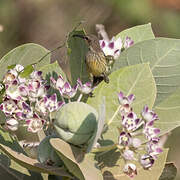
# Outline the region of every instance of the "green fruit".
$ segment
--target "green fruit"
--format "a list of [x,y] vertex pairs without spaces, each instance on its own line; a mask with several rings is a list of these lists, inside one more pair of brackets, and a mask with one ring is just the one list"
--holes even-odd
[[63,106],[56,114],[54,125],[55,129],[57,133],[63,140],[72,144],[77,145],[88,144],[89,141],[93,136],[96,131],[97,127],[98,114],[96,110],[92,107],[89,105],[82,102],[72,102]]
[[62,166],[63,164],[62,160],[60,158],[56,152],[51,145],[49,141],[52,138],[57,138],[57,136],[55,135],[50,135],[52,136],[48,136],[42,140],[38,147],[38,158],[39,162],[47,164],[48,163],[52,163],[52,165],[58,166]]

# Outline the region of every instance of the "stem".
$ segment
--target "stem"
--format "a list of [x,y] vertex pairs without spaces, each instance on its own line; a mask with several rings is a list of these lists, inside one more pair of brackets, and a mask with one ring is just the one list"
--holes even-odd
[[71,101],[69,97],[68,101],[70,104]]
[[50,51],[47,53],[42,57],[38,60],[38,62],[31,64],[34,65],[35,65],[39,63],[47,56],[57,50],[65,46],[66,43],[64,42],[63,44]]
[[92,149],[92,153],[103,152],[107,152],[116,148],[117,148],[117,144],[112,144],[114,145],[108,145],[103,147],[95,148]]
[[63,96],[61,96],[63,102],[65,102],[65,100]]
[[77,101],[78,102],[80,102],[81,98],[82,100],[83,94],[81,93]]

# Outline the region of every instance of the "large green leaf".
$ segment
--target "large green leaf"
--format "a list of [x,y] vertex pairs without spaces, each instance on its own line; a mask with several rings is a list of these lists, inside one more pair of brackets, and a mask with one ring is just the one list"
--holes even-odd
[[155,37],[152,30],[151,25],[151,23],[149,23],[147,24],[135,26],[131,28],[125,30],[121,32],[117,35],[116,34],[116,38],[121,37],[122,41],[123,39],[124,41],[127,36],[131,38],[134,42],[134,44],[138,43],[138,42],[150,39],[154,39]]
[[119,135],[118,129],[117,129],[121,124],[121,119],[118,115],[120,105],[118,101],[118,93],[121,91],[126,95],[134,94],[136,96],[136,100],[133,104],[134,111],[139,114],[142,110],[144,105],[146,104],[151,108],[153,105],[155,100],[156,92],[155,82],[148,64],[138,64],[140,65],[136,65],[123,68],[112,73],[109,77],[110,81],[109,84],[107,84],[103,82],[100,84],[98,86],[94,91],[94,96],[93,98],[89,98],[87,103],[98,109],[99,104],[102,102],[103,95],[104,96],[106,97],[106,122],[109,126],[107,131],[104,135],[105,140],[106,139],[110,139],[116,142]]
[[44,56],[48,53],[49,53],[49,51],[43,47],[37,44],[29,43],[20,46],[12,50],[7,54],[0,60],[0,80],[2,80],[3,75],[6,73],[8,65],[9,66],[15,64],[20,64],[24,66],[26,66],[33,63],[37,63],[43,56],[44,58],[42,60],[41,62],[37,64],[37,68],[41,67],[42,65],[49,64],[50,62],[50,54],[48,54],[45,58]]
[[[103,163],[102,170],[101,168],[104,178],[104,180],[129,180],[129,177],[123,173],[123,168],[125,164],[124,160],[121,158],[120,157],[120,152],[116,151],[112,151],[98,157],[99,162],[102,166]],[[164,148],[164,152],[159,155],[158,158],[153,166],[151,170],[144,170],[141,165],[137,162],[133,162],[136,164],[137,170],[137,176],[134,177],[133,180],[145,180],[143,179],[152,180],[158,180],[162,172],[166,161],[168,150]]]
[[161,134],[164,134],[171,131],[175,128],[179,126],[180,126],[180,89],[178,89],[178,90],[162,102],[156,106],[155,107],[155,112],[158,114],[159,118],[155,123],[156,126],[161,129]]
[[100,170],[95,167],[95,163],[92,159],[91,155],[88,154],[86,155],[79,149],[74,146],[71,146],[67,143],[59,138],[55,138],[50,140],[51,145],[53,146],[59,155],[60,157],[64,162],[69,171],[81,180],[103,180]]
[[157,95],[156,104],[160,103],[162,101],[175,91],[180,85],[180,40],[174,39],[160,38],[156,38],[156,39],[144,41],[136,44],[123,52],[114,64],[113,69],[114,70],[116,70],[124,66],[127,66],[136,64],[149,62],[150,64],[151,69],[156,82],[157,88]]
[[71,81],[73,85],[75,85],[78,78],[80,78],[82,82],[87,82],[89,78],[88,79],[88,74],[86,69],[85,60],[85,56],[88,50],[88,48],[84,40],[78,37],[73,37],[74,34],[85,34],[83,30],[78,30],[80,31],[74,31],[69,34],[69,37],[67,42],[68,48],[69,61],[71,74]]

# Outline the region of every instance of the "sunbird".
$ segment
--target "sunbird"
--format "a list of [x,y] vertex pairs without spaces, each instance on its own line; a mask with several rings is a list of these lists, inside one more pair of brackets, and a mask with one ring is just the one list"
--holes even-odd
[[109,83],[109,79],[108,76],[110,72],[111,65],[113,64],[114,60],[115,59],[111,56],[106,56],[101,48],[99,43],[99,39],[94,35],[82,35],[76,34],[72,36],[75,37],[79,37],[85,39],[88,45],[88,52],[87,52],[85,60],[87,67],[88,73],[89,71],[90,78],[94,85],[98,84],[99,82],[103,80],[107,83]]

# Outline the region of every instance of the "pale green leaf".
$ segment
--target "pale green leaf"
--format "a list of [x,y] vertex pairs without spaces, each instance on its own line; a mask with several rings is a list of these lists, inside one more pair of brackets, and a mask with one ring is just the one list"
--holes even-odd
[[153,105],[155,100],[156,94],[156,89],[155,82],[148,64],[138,64],[140,65],[136,65],[123,68],[112,73],[109,77],[110,81],[109,84],[107,84],[103,82],[100,84],[98,86],[93,92],[94,96],[93,98],[89,98],[87,102],[89,104],[96,108],[98,111],[98,106],[101,102],[103,97],[105,96],[106,98],[106,122],[108,125],[108,129],[104,135],[104,139],[116,142],[119,135],[119,133],[117,127],[121,127],[121,119],[118,115],[120,105],[118,101],[118,93],[121,91],[126,95],[134,94],[136,96],[136,100],[133,104],[133,110],[137,113],[139,114],[142,110],[145,104],[147,104],[151,109]]
[[120,37],[123,41],[124,43],[124,41],[127,36],[131,38],[134,42],[134,44],[138,43],[138,42],[150,39],[154,39],[155,37],[152,30],[151,25],[151,23],[149,23],[147,24],[135,26],[131,28],[125,30],[121,32],[117,35],[116,34],[116,38]]
[[20,64],[24,66],[30,65],[31,64],[36,63],[43,57],[45,58],[43,58],[41,62],[37,64],[36,68],[38,68],[42,66],[42,65],[49,64],[50,62],[50,54],[47,55],[48,56],[44,57],[46,54],[50,52],[49,51],[43,47],[37,44],[29,43],[20,46],[12,50],[7,54],[0,60],[0,80],[2,80],[3,76],[7,71],[8,66],[10,66],[16,64]]
[[86,155],[79,149],[74,146],[71,146],[67,143],[59,138],[55,138],[50,140],[51,145],[53,146],[61,158],[64,162],[69,171],[72,173],[81,180],[103,180],[100,170],[95,167],[95,161],[93,161],[91,155],[88,154]]
[[178,89],[178,90],[162,102],[156,106],[155,107],[155,111],[159,117],[159,118],[160,119],[155,122],[155,126],[156,126],[161,129],[161,135],[171,131],[177,127],[180,126],[180,89]]
[[165,99],[175,91],[180,85],[180,40],[176,39],[161,38],[157,38],[152,40],[148,40],[138,43],[124,51],[116,61],[113,67],[113,71],[123,67],[126,66],[142,63],[146,63],[148,62],[150,63],[150,67],[151,69],[156,82],[157,90],[157,94],[156,105]]
[[[104,180],[129,180],[130,178],[126,175],[123,172],[123,168],[125,164],[124,160],[121,158],[120,157],[120,153],[117,151],[112,151],[98,157],[99,163],[101,163],[103,167],[101,168],[104,178]],[[137,170],[137,176],[134,177],[133,180],[145,180],[143,179],[152,180],[158,180],[160,176],[163,171],[165,164],[167,156],[168,150],[164,148],[164,152],[159,155],[158,154],[158,158],[155,162],[155,163],[151,169],[152,170],[144,170],[141,165],[137,162],[133,162],[136,164]]]

